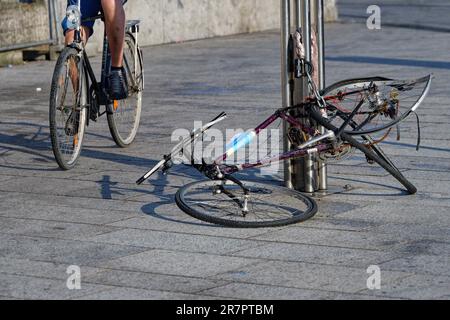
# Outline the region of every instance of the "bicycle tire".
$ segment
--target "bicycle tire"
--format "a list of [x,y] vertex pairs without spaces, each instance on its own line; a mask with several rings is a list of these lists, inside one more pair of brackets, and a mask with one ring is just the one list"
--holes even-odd
[[[365,154],[367,158],[377,163],[395,178],[403,185],[410,194],[414,194],[417,193],[417,188],[403,176],[403,175],[396,167],[391,165],[381,157],[375,152],[362,143],[358,142],[354,137],[344,132],[341,135],[342,139]],[[329,123],[326,119],[322,117],[319,111],[312,107],[309,111],[311,117],[321,125],[327,129],[336,132],[338,131],[338,128]]]
[[[124,56],[124,66],[128,82],[128,87],[129,95],[127,99],[114,101],[111,107],[112,112],[108,112],[107,117],[109,127],[111,135],[117,146],[125,148],[132,144],[136,136],[139,126],[142,107],[143,79],[143,69],[141,53],[139,48],[135,51],[136,40],[131,33],[127,32],[125,35]],[[125,117],[130,115],[133,117],[131,121],[126,121]]]
[[[350,130],[346,128],[344,130],[345,134],[354,135],[370,134],[385,130],[397,124],[403,120],[419,107],[427,95],[430,89],[432,79],[431,75],[419,79],[411,80],[396,80],[378,77],[346,80],[337,83],[323,90],[322,92],[326,99],[334,99],[334,103],[327,103],[328,121],[336,127],[340,127],[356,106],[360,107],[351,121],[353,124]],[[376,95],[368,89],[373,87],[376,91]],[[367,94],[374,101],[369,101]]]
[[[246,216],[242,216],[242,207],[240,207],[236,198],[232,198],[230,194],[237,194],[236,190],[242,190],[234,183],[225,186],[228,190],[218,194],[212,192],[216,188],[222,186],[223,182],[220,180],[205,180],[191,183],[179,189],[176,194],[175,198],[177,206],[183,211],[194,218],[210,223],[216,224],[228,227],[241,228],[252,228],[275,227],[283,226],[308,220],[316,214],[318,209],[317,204],[312,198],[296,191],[279,186],[253,182],[242,182],[250,190],[249,205],[249,211]],[[208,195],[216,198],[209,202],[215,201],[220,202],[225,205],[232,205],[229,209],[222,206],[215,208],[212,204],[207,207],[208,200],[203,199]],[[274,215],[274,212],[268,212],[264,209],[279,210],[278,215],[283,215],[281,218]],[[275,201],[280,198],[280,203],[271,203],[271,201]]]
[[[51,86],[49,109],[49,127],[53,153],[56,161],[60,168],[64,170],[70,170],[75,166],[80,155],[84,139],[87,117],[87,80],[84,71],[83,62],[79,55],[77,50],[66,46],[61,53],[55,66]],[[72,81],[74,67],[69,66],[72,60],[76,65],[76,69],[79,76],[78,81],[78,87],[82,89],[77,93]],[[70,106],[66,105],[66,101],[67,93],[71,88],[73,92],[73,100]],[[61,85],[64,85],[64,91],[61,91]],[[67,120],[64,115],[68,115]],[[62,94],[59,96],[60,90]],[[61,129],[58,124],[61,124]]]

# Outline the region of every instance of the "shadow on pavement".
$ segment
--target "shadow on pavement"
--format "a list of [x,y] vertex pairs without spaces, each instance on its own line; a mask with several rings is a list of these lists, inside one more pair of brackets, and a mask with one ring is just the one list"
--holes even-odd
[[450,70],[450,62],[440,61],[420,60],[410,59],[388,58],[377,57],[363,56],[327,56],[326,60],[330,61],[347,62],[358,63],[379,64],[400,66],[419,67],[429,68],[442,69]]

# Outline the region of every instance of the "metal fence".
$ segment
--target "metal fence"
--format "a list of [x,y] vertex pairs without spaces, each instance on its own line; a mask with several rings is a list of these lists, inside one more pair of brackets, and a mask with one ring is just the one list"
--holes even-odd
[[[45,45],[57,45],[59,42],[59,38],[57,28],[56,0],[43,0],[39,1],[35,0],[11,0],[7,1],[3,0],[1,4],[0,10],[8,11],[14,15],[17,23],[17,30],[4,30],[1,38],[0,39],[0,52],[5,52],[30,48]],[[33,20],[38,17],[43,20],[47,20],[46,32],[42,32],[35,38],[40,38],[43,40],[32,40],[26,37],[17,37],[17,32],[21,31],[26,32],[33,28]],[[11,34],[13,43],[7,43],[8,41],[1,39],[6,39],[9,31]],[[38,16],[44,12],[47,15],[44,17]],[[19,16],[22,11],[26,14],[23,16]],[[45,10],[42,10],[45,4]],[[5,22],[5,17],[2,18]]]

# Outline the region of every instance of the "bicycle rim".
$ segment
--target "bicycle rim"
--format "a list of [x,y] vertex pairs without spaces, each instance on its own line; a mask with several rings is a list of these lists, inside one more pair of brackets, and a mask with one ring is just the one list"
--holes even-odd
[[396,80],[377,78],[358,79],[352,81],[342,82],[327,89],[323,93],[327,102],[327,111],[329,122],[338,128],[349,118],[354,110],[358,109],[351,120],[346,127],[344,132],[350,135],[355,135],[370,134],[385,130],[397,124],[404,119],[421,104],[429,91],[432,77],[428,76],[414,80]]
[[75,49],[67,48],[62,53],[56,65],[52,81],[50,100],[50,109],[49,116],[51,140],[54,155],[59,167],[65,170],[71,169],[76,163],[81,151],[85,132],[86,122],[86,107],[87,101],[86,80],[83,72],[82,63]]
[[128,87],[129,95],[127,99],[113,101],[112,107],[113,113],[108,115],[108,122],[112,136],[117,145],[121,147],[127,147],[133,142],[136,136],[139,126],[142,104],[143,78],[143,72],[140,57],[139,49],[135,53],[135,41],[133,37],[127,33],[125,38],[124,55],[123,63],[128,81]]
[[176,202],[179,208],[191,216],[204,221],[225,226],[243,228],[276,227],[304,221],[314,216],[317,211],[317,204],[312,198],[300,193],[283,187],[253,182],[242,182],[249,191],[248,210],[244,216],[243,209],[244,192],[241,187],[229,180],[225,185],[223,181],[208,180],[189,184],[179,190],[176,195]]

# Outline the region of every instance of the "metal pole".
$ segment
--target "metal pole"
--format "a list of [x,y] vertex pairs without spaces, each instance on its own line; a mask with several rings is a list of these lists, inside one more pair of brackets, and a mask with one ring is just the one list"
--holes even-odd
[[[319,90],[323,90],[325,87],[325,57],[324,34],[324,0],[316,0],[316,22],[317,34],[316,38],[318,50],[318,64],[319,68],[318,72],[319,78]],[[324,191],[328,189],[327,168],[325,163],[319,160],[319,173],[318,171],[319,179],[319,190]],[[318,130],[323,134],[325,130],[321,125]]]
[[48,13],[49,31],[50,39],[53,43],[54,45],[54,32],[53,25],[54,27],[53,19],[53,15],[52,0],[48,0]]
[[[302,184],[297,174],[296,190],[303,189],[304,192],[311,193],[315,192],[316,180],[316,174],[314,171],[314,155],[308,155],[303,159],[304,164],[302,167],[298,161],[295,168],[298,174],[303,167],[303,178],[304,186],[305,187],[301,188]],[[305,58],[307,61],[311,61],[311,4],[310,0],[302,0],[301,12],[302,36],[305,49]],[[303,82],[303,99],[308,91],[307,83]]]
[[[289,69],[289,64],[288,60],[289,48],[290,24],[290,0],[280,0],[281,24],[281,72],[282,106],[286,107],[290,106],[290,102]],[[293,188],[292,177],[292,173],[290,161],[286,161],[284,164],[284,178],[286,187]],[[284,152],[290,151],[291,146],[289,140],[287,139],[288,125],[284,120],[283,123],[283,146]]]
[[0,48],[0,52],[4,52],[11,51],[19,50],[28,48],[35,47],[43,45],[49,45],[53,43],[53,41],[51,40],[45,40],[41,41],[37,41],[19,44],[2,47]]
[[54,31],[55,37],[55,45],[59,45],[59,39],[57,16],[58,18],[58,12],[56,8],[56,3],[55,5],[56,0],[51,0],[52,9],[53,15]]
[[[304,174],[304,168],[305,162],[303,158],[299,158],[290,160],[292,179],[294,189],[304,191],[304,181],[305,183]],[[293,90],[292,95],[294,105],[301,103],[304,99],[304,83],[302,79],[296,79],[292,73]],[[293,10],[294,18],[294,26],[296,30],[302,27],[302,23],[303,19],[301,1],[299,0],[294,0],[293,2],[294,6]],[[301,117],[303,112],[294,110],[291,113],[292,116],[300,119],[301,122],[305,121]]]

